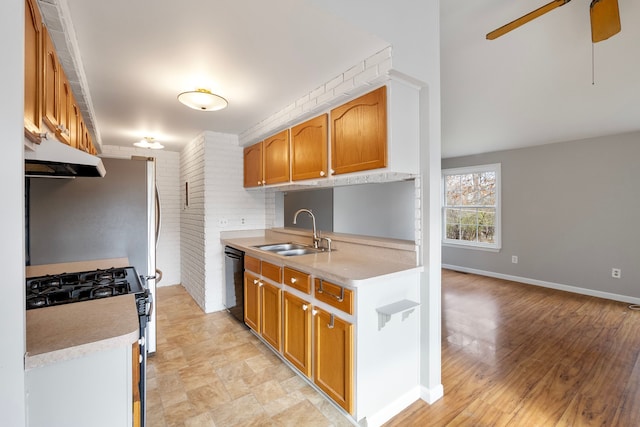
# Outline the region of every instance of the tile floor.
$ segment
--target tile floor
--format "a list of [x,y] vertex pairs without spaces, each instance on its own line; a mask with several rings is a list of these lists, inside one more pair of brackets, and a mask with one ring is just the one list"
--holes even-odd
[[157,324],[158,336],[156,354],[149,358],[147,380],[147,423],[148,427],[199,426],[319,426],[351,426],[349,420],[320,394],[307,384],[246,328],[224,311],[205,315],[180,285],[158,288]]

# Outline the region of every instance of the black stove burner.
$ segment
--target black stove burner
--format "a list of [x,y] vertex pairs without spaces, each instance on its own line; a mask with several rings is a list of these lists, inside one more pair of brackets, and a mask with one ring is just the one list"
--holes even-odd
[[27,279],[26,288],[26,305],[27,309],[37,308],[121,295],[132,293],[137,294],[142,294],[146,292],[141,283],[134,267],[125,267],[74,273],[68,273],[38,277]]

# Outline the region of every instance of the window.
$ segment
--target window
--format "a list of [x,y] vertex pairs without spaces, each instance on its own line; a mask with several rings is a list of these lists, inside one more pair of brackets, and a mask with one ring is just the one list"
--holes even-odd
[[494,250],[499,250],[501,246],[500,205],[500,164],[492,164],[479,166],[451,169],[442,170],[443,182],[443,244]]

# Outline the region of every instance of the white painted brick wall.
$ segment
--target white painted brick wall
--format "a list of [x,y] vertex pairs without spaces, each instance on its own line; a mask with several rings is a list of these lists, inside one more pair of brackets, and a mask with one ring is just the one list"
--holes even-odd
[[[182,282],[185,288],[205,312],[224,310],[224,258],[220,236],[221,231],[226,230],[261,229],[265,228],[265,197],[263,191],[246,191],[243,187],[243,148],[238,145],[238,136],[211,132],[205,132],[181,151],[181,173],[180,182],[182,206],[181,222]],[[189,207],[184,206],[185,199],[184,190],[185,182],[189,182]]]
[[[180,243],[181,279],[182,284],[199,306],[204,310],[205,306],[205,201],[205,186],[204,137],[200,136],[186,146],[180,154],[180,183],[181,193],[180,197],[181,213],[180,218],[181,226]],[[188,206],[185,190],[185,183],[188,183]]]
[[156,257],[157,268],[163,271],[163,279],[157,286],[167,286],[181,283],[180,260],[180,154],[176,152],[164,151],[152,151],[140,148],[105,145],[102,149],[101,157],[122,158],[129,158],[133,155],[156,157],[156,177],[162,212],[161,225]]
[[364,86],[371,85],[383,79],[392,68],[392,51],[390,46],[360,62],[341,74],[333,78],[323,85],[314,89],[280,111],[267,118],[240,134],[239,141],[241,146],[247,146],[295,122],[327,108],[330,104],[337,104],[339,99],[350,95]]

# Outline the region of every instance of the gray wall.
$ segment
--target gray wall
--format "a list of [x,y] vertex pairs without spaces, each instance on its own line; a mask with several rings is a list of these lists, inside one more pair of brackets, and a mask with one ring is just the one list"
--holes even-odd
[[413,241],[415,237],[415,182],[411,181],[405,181],[338,187],[334,188],[334,231],[339,232],[409,240]]
[[[443,159],[442,169],[491,163],[502,163],[502,249],[499,253],[442,246],[442,264],[462,267],[585,289],[593,294],[604,293],[640,298],[640,175],[640,132],[455,158]],[[616,280],[610,276],[613,267],[622,269],[622,277]],[[518,265],[511,262],[512,254],[519,256]]]
[[147,241],[146,179],[146,162],[124,159],[108,159],[103,159],[107,173],[104,178],[53,179],[31,178],[30,193],[30,244],[32,265],[124,257],[141,272],[146,267]]
[[321,189],[297,191],[289,191],[284,193],[284,226],[289,227],[305,229],[312,229],[312,218],[307,214],[300,214],[297,219],[297,224],[293,224],[293,220],[295,213],[298,209],[305,208],[313,212],[316,219],[316,226],[317,230],[328,231],[333,231],[333,189],[329,188]]
[[311,229],[311,221],[308,215],[299,215],[297,227],[291,223],[296,209],[305,208],[311,209],[314,213],[318,230],[408,240],[415,241],[415,182],[412,180],[395,182],[363,184],[330,188],[287,192],[284,196],[284,226]]

